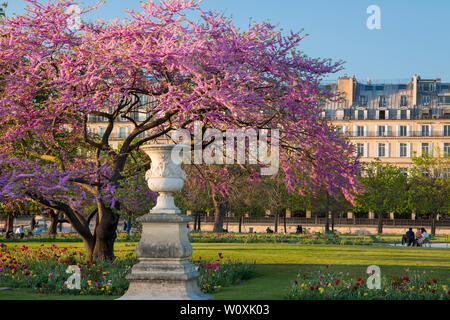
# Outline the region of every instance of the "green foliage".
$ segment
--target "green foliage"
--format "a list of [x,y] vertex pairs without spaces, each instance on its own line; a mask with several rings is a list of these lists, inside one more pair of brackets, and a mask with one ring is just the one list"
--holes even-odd
[[313,234],[259,234],[219,233],[206,233],[192,232],[190,235],[190,241],[194,243],[271,243],[275,244],[280,243],[307,244],[326,244],[349,245],[371,245],[374,241],[372,238],[364,236],[343,236],[338,233],[325,233],[317,232]]
[[243,280],[247,280],[251,278],[255,275],[255,263],[232,262],[231,260],[223,261],[223,257],[221,253],[218,253],[219,259],[213,262],[211,261],[204,261],[200,258],[196,263],[199,268],[200,276],[198,279],[198,283],[201,290],[206,293],[213,293],[219,291],[223,287],[230,286]]
[[408,183],[407,176],[397,167],[387,163],[383,163],[379,160],[368,164],[362,168],[359,179],[363,185],[364,191],[356,196],[356,206],[358,210],[369,212],[374,212],[380,214],[391,212],[401,212],[405,210],[408,205]]
[[433,157],[426,154],[419,157],[413,157],[413,167],[410,176],[410,191],[409,198],[410,204],[416,213],[421,214],[425,214],[450,213],[450,158],[446,157]]

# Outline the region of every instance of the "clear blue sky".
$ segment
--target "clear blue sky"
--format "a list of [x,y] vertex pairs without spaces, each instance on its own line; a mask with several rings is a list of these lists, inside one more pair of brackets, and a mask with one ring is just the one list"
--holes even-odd
[[[242,29],[248,26],[250,18],[256,21],[268,20],[286,31],[303,29],[310,36],[301,42],[299,49],[312,57],[320,57],[346,61],[345,70],[337,75],[332,75],[329,79],[334,79],[343,74],[354,75],[361,81],[365,81],[368,77],[372,79],[387,79],[394,80],[411,78],[415,73],[424,78],[433,78],[440,77],[443,81],[450,82],[450,1],[446,0],[425,1],[421,0],[298,0],[204,0],[201,6],[205,9],[223,11],[229,16],[233,16],[236,25]],[[104,6],[96,11],[96,15],[104,20],[127,17],[126,8],[138,9],[140,0],[107,0]],[[381,30],[369,30],[366,26],[366,21],[369,16],[366,12],[368,5],[378,5],[381,10]],[[22,14],[26,5],[25,0],[2,0],[8,2],[7,14]],[[89,6],[97,0],[83,0]]]

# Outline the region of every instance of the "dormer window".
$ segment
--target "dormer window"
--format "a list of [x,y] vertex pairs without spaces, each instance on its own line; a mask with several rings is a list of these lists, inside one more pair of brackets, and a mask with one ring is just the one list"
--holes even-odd
[[360,105],[363,106],[367,106],[368,101],[367,96],[361,95],[360,97],[359,95]]
[[401,100],[400,105],[403,106],[407,106],[407,97],[406,95],[402,95],[401,98]]

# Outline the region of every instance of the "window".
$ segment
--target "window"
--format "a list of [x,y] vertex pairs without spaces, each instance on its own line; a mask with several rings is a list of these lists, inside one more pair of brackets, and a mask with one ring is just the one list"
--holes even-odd
[[429,96],[424,96],[423,95],[422,100],[423,105],[429,105],[431,100],[431,97]]
[[386,96],[380,96],[379,99],[379,106],[382,107],[383,107],[387,105],[387,101]]
[[439,96],[438,99],[438,104],[441,105],[445,105],[450,104],[450,96]]
[[359,97],[360,105],[362,106],[366,106],[368,102],[367,96],[362,95],[360,96]]
[[407,157],[407,144],[405,143],[400,143],[400,157]]
[[450,157],[450,143],[444,143],[444,156],[446,157]]
[[422,125],[421,128],[421,136],[430,136],[430,126],[428,125]]
[[383,143],[379,143],[378,146],[378,156],[381,157],[385,157],[386,154],[385,149],[385,144]]
[[119,136],[117,137],[121,138],[125,138],[127,134],[126,131],[127,133],[127,128],[125,127],[120,127],[119,130]]
[[429,143],[422,143],[422,154],[429,154]]
[[432,83],[423,83],[422,86],[422,91],[426,92],[430,92],[434,91],[434,84]]
[[357,118],[359,118],[356,120],[364,120],[364,110],[358,110],[357,114]]
[[443,136],[450,136],[450,125],[444,125],[443,128]]
[[377,86],[376,85],[375,90],[379,90],[380,91],[384,90],[384,86]]
[[380,110],[379,113],[379,119],[384,120],[386,119],[386,111],[384,110]]
[[357,156],[360,157],[364,156],[364,144],[362,143],[357,143]]
[[377,136],[385,136],[386,134],[386,127],[384,126],[377,126]]
[[106,128],[102,127],[100,127],[99,130],[99,136],[102,137],[103,137],[104,134],[106,130]]
[[407,110],[401,110],[400,113],[400,119],[402,120],[406,120],[407,118]]
[[357,126],[356,129],[356,135],[357,137],[361,137],[364,136],[364,126]]
[[364,90],[367,91],[369,91],[373,90],[374,87],[371,85],[366,85]]
[[407,96],[403,95],[401,97],[401,101],[400,105],[403,106],[407,106]]
[[407,126],[399,126],[398,136],[401,137],[406,137],[407,135]]

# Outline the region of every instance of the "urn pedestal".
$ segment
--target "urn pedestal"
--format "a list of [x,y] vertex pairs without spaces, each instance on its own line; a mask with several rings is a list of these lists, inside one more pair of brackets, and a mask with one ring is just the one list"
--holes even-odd
[[146,179],[151,190],[159,193],[156,206],[147,214],[137,219],[142,223],[143,227],[141,239],[136,249],[136,253],[139,262],[133,266],[132,271],[127,277],[130,282],[128,292],[118,300],[203,300],[212,299],[212,297],[203,293],[198,287],[197,280],[199,273],[196,268],[189,260],[193,250],[188,238],[187,225],[193,219],[181,213],[175,205],[171,193],[180,190],[183,186],[186,176],[179,163],[174,162],[173,153],[178,152],[181,148],[189,146],[171,145],[147,145],[142,148],[150,157],[152,161],[151,169],[146,173]]

